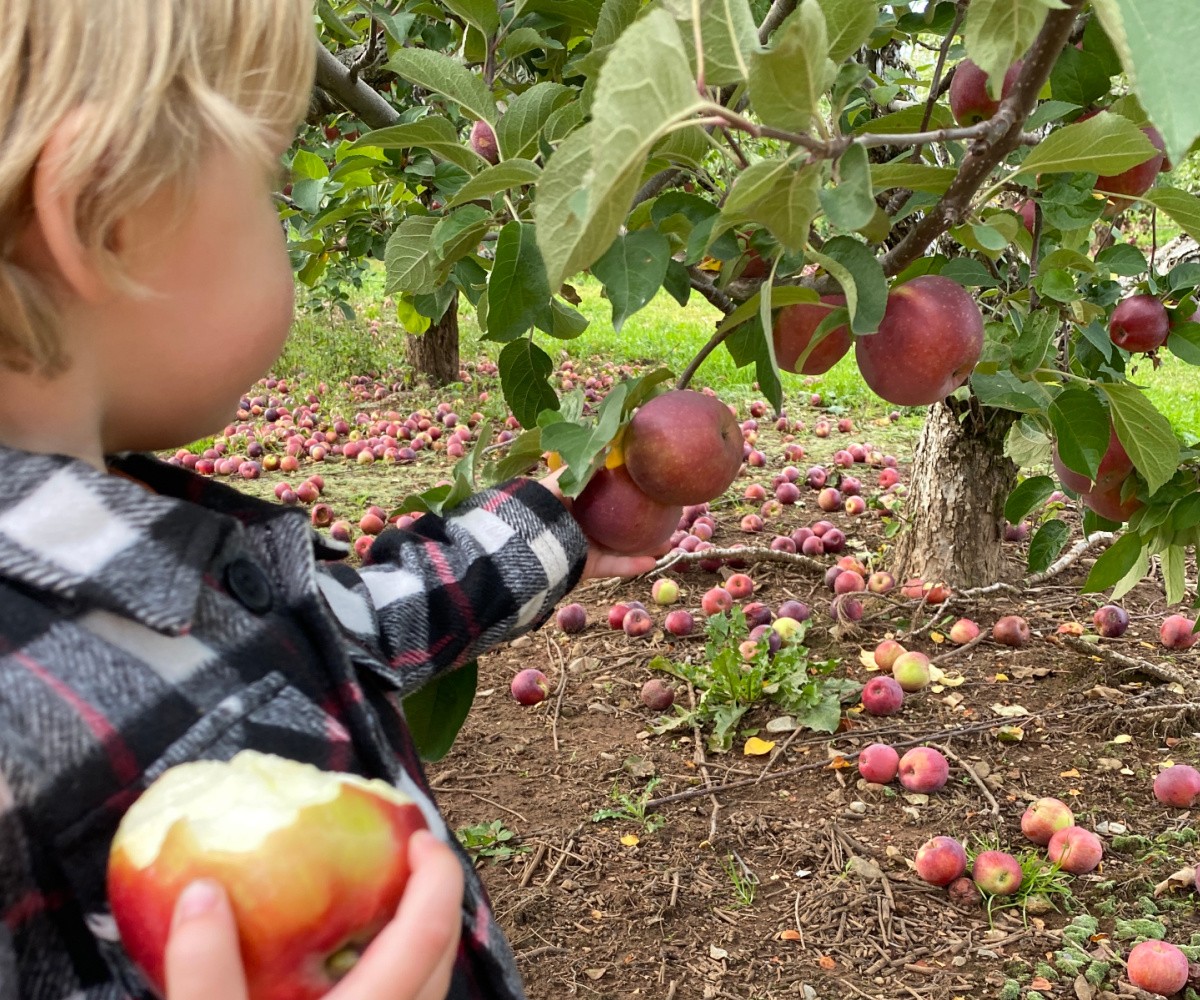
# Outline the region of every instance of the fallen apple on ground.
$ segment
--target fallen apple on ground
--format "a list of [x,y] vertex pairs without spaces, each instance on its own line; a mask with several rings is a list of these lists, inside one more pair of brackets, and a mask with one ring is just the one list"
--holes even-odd
[[670,708],[674,701],[675,693],[673,688],[665,681],[659,678],[652,678],[644,683],[640,692],[640,698],[643,704],[652,711],[662,712]]
[[1031,635],[1028,623],[1022,616],[1010,615],[1000,618],[994,625],[992,631],[993,639],[999,643],[1015,648],[1020,648],[1027,644]]
[[1107,638],[1117,638],[1124,634],[1128,628],[1130,620],[1127,611],[1115,605],[1104,605],[1093,614],[1093,622],[1098,634]]
[[895,663],[900,656],[904,655],[907,651],[900,643],[890,639],[885,639],[878,644],[873,654],[874,663],[882,670],[890,673]]
[[197,761],[170,768],[144,792],[124,816],[113,843],[108,866],[108,895],[123,946],[160,992],[165,990],[163,957],[175,902],[185,887],[198,878],[212,878],[224,887],[236,919],[250,1000],[313,1000],[326,994],[394,914],[409,876],[407,843],[413,832],[426,826],[418,805],[384,781],[322,771],[314,766],[248,750],[227,761]]
[[1061,830],[1074,825],[1073,811],[1061,800],[1051,797],[1042,797],[1028,806],[1021,820],[1022,833],[1032,842],[1040,846],[1048,845],[1054,834]]
[[888,744],[874,743],[864,748],[858,756],[857,763],[861,777],[870,782],[878,784],[888,784],[897,777],[899,762],[899,753]]
[[1052,837],[1047,848],[1048,858],[1070,874],[1079,875],[1086,874],[1094,870],[1099,864],[1103,855],[1103,845],[1094,833],[1084,828],[1074,825],[1058,830]]
[[[947,783],[949,774],[949,766],[946,757],[935,749],[928,747],[914,747],[905,753],[900,761],[899,770],[900,781],[904,788],[911,792],[928,793],[939,790]],[[891,678],[878,678],[882,680]]]
[[964,875],[967,865],[967,855],[961,843],[956,839],[946,836],[937,836],[925,842],[917,852],[915,859],[916,872],[925,882],[941,887],[945,887]]
[[545,674],[535,668],[526,668],[518,673],[511,682],[510,689],[513,698],[520,704],[524,706],[531,706],[540,703],[547,697],[549,690],[549,683]]
[[556,616],[556,623],[561,630],[569,634],[575,634],[581,632],[586,628],[587,620],[587,613],[585,607],[578,603],[573,603],[560,608]]
[[1194,632],[1195,622],[1185,616],[1177,614],[1166,618],[1160,628],[1160,640],[1163,646],[1169,649],[1188,649],[1195,645],[1200,637]]
[[1140,989],[1166,997],[1179,992],[1187,985],[1189,977],[1189,963],[1185,954],[1176,946],[1168,942],[1157,940],[1147,940],[1136,945],[1131,950],[1125,965],[1130,983]]
[[1177,765],[1167,767],[1156,775],[1153,784],[1153,792],[1157,800],[1162,804],[1174,808],[1190,808],[1200,793],[1200,772],[1188,765]]
[[894,662],[892,668],[892,675],[906,693],[914,693],[921,690],[929,684],[931,676],[929,658],[924,654],[918,651],[908,651],[901,654]]
[[975,883],[984,892],[998,896],[1013,895],[1020,887],[1023,875],[1020,865],[1016,858],[1007,852],[997,851],[985,851],[977,855],[974,861],[972,870]]
[[[890,716],[896,714],[903,704],[904,694],[899,684],[889,676],[872,677],[864,686],[861,696],[864,712],[874,716]],[[780,622],[788,619],[780,619],[775,624],[777,630]]]

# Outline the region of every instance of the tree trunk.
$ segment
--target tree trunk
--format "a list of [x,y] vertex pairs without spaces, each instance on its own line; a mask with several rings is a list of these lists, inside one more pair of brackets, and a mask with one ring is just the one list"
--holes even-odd
[[1001,579],[1005,500],[1015,485],[1017,466],[1004,455],[1004,440],[1017,415],[1006,411],[985,410],[974,400],[967,404],[951,401],[931,405],[915,453],[908,496],[903,511],[909,523],[897,540],[891,565],[899,580],[917,576],[928,582],[944,582],[959,588],[985,585]]
[[459,380],[459,350],[458,295],[451,300],[443,317],[432,325],[424,334],[407,336],[406,355],[414,381],[425,380],[433,387],[440,387]]

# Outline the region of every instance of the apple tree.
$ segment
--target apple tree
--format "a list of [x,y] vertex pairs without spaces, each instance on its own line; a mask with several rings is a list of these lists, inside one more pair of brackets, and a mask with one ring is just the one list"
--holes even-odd
[[[971,587],[999,577],[1002,527],[1038,509],[1060,483],[1083,497],[1085,531],[1127,525],[1121,539],[1096,562],[1088,588],[1130,587],[1159,556],[1170,601],[1184,597],[1184,553],[1200,539],[1196,460],[1138,383],[1164,352],[1200,365],[1200,264],[1164,268],[1133,234],[1145,220],[1166,219],[1200,237],[1200,199],[1170,179],[1200,133],[1200,11],[1191,0],[927,0],[899,3],[863,0],[322,0],[320,69],[313,119],[345,134],[313,130],[295,154],[289,216],[302,279],[313,283],[372,257],[382,259],[406,327],[438,337],[431,354],[456,349],[456,310],[471,309],[499,352],[503,393],[524,431],[490,475],[527,469],[545,450],[559,451],[569,466],[566,491],[579,494],[634,408],[666,377],[661,372],[615,393],[598,413],[550,383],[552,344],[584,330],[570,282],[586,271],[603,285],[616,329],[664,288],[682,306],[699,294],[725,313],[709,342],[675,382],[685,387],[713,350],[726,350],[778,409],[791,373],[822,371],[852,348],[869,387],[892,404],[929,407],[892,559],[899,572]],[[1039,524],[1029,552],[1032,570],[1049,566],[1068,540],[1069,524],[1053,515]],[[478,469],[470,456],[453,497]],[[1052,463],[1057,474],[1019,476]]]

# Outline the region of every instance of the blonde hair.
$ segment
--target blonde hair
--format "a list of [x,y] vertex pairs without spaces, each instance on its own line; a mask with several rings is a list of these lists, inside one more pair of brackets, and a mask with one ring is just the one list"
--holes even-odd
[[309,103],[316,51],[310,0],[0,0],[0,368],[53,374],[65,365],[49,289],[13,255],[16,239],[29,219],[32,171],[52,132],[72,113],[83,108],[87,128],[74,139],[61,167],[65,185],[83,185],[76,223],[80,239],[114,287],[126,280],[111,244],[115,222],[168,182],[187,192],[207,152],[219,145],[261,159],[264,167],[290,139]]

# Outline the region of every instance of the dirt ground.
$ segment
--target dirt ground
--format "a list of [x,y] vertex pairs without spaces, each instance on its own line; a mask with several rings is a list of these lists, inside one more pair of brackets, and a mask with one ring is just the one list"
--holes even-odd
[[[553,622],[483,658],[475,707],[449,756],[428,769],[449,822],[480,851],[478,864],[534,1000],[565,997],[649,997],[665,1000],[870,997],[875,1000],[1137,996],[1122,980],[1121,956],[1143,935],[1200,946],[1195,891],[1168,878],[1198,861],[1196,816],[1160,806],[1150,793],[1153,776],[1166,760],[1195,764],[1200,736],[1184,689],[1095,654],[1114,651],[1196,675],[1198,651],[1167,655],[1156,639],[1166,609],[1160,586],[1148,579],[1121,602],[1133,619],[1126,636],[1078,651],[1055,631],[1067,621],[1090,625],[1103,596],[1078,593],[1095,552],[1044,584],[932,608],[899,598],[867,601],[865,619],[851,632],[834,635],[822,574],[801,566],[752,561],[756,598],[773,607],[793,597],[812,604],[815,623],[806,640],[816,656],[839,658],[838,674],[864,683],[871,675],[859,655],[890,635],[936,658],[951,680],[908,697],[900,716],[872,719],[851,703],[836,735],[767,732],[773,712],[758,708],[744,719],[730,753],[709,752],[702,733],[651,731],[659,716],[643,707],[638,696],[653,656],[703,656],[704,639],[667,636],[647,580],[591,582],[571,596],[589,609],[586,631],[568,637]],[[1028,802],[1051,795],[1070,803],[1080,824],[1100,833],[1106,856],[1098,872],[1068,880],[1052,906],[961,908],[916,876],[911,860],[924,840],[942,834],[960,838],[972,851],[993,847],[1036,855],[1018,825]],[[816,510],[814,493],[804,488],[800,502],[767,522],[767,532],[751,540],[737,529],[745,504],[717,506],[715,542],[757,545],[825,516],[847,532],[850,552],[885,567],[887,540],[875,511],[857,519]],[[862,782],[852,761],[860,748],[877,740],[897,746],[938,745],[951,757],[950,783],[927,797]],[[448,461],[385,473],[326,463],[327,498],[344,517],[372,502],[395,502],[395,487],[446,474]],[[895,451],[905,474],[913,432],[855,413],[861,430],[820,439],[799,431],[807,462],[830,464],[834,450],[867,437]],[[937,639],[963,614],[986,628],[1010,612],[1028,618],[1034,639],[1020,651],[987,640],[964,651]],[[641,640],[607,627],[608,608],[621,599],[638,599],[650,606],[657,627]],[[522,708],[508,694],[512,676],[531,665],[548,674],[552,694],[537,707]],[[731,497],[783,467],[781,435],[767,428],[759,436],[769,464],[736,483]],[[719,576],[696,568],[679,574],[682,607],[694,610]],[[1006,579],[1018,583],[1024,574],[1024,544],[1011,543]],[[765,756],[742,753],[750,732],[776,743]],[[867,496],[876,495],[877,470],[857,466]],[[811,424],[818,412],[796,405],[796,414]],[[245,486],[266,493],[278,476]],[[596,820],[598,810],[625,816]]]

